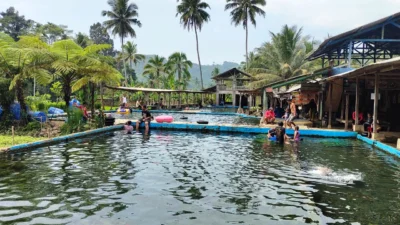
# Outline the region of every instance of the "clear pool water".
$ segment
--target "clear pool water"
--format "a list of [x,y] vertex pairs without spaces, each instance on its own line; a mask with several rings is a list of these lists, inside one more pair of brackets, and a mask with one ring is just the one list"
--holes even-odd
[[282,146],[266,142],[263,136],[237,135],[152,131],[151,136],[125,135],[121,132],[97,137],[93,140],[85,140],[43,148],[30,152],[1,156],[0,161],[0,224],[141,224],[145,225],[162,224],[168,225],[185,224],[290,224],[400,224],[400,162],[356,140],[318,139],[306,139],[298,146],[288,145]]
[[[152,116],[156,117],[162,115],[168,115],[173,117],[175,122],[184,122],[195,123],[200,120],[204,120],[209,122],[211,124],[226,124],[249,125],[258,125],[260,120],[256,118],[245,118],[235,115],[222,115],[204,114],[174,113],[152,113]],[[131,114],[124,115],[118,114],[112,114],[114,118],[123,119],[129,119],[136,120],[142,117],[140,112],[134,112]],[[182,119],[182,117],[187,117],[187,119]]]

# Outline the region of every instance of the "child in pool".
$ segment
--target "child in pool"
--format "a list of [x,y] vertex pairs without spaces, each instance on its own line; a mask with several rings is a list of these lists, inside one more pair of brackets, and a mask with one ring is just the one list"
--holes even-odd
[[295,128],[294,137],[294,141],[298,142],[298,141],[302,140],[300,138],[299,126],[296,126]]
[[126,134],[132,134],[133,130],[132,122],[130,121],[129,121],[124,125],[124,129],[126,132]]

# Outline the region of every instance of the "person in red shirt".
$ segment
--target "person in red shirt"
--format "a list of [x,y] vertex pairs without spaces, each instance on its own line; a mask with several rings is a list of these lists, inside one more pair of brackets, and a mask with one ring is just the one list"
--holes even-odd
[[275,114],[272,107],[270,107],[269,110],[266,111],[265,116],[265,120],[268,125],[269,123],[273,124],[275,120]]

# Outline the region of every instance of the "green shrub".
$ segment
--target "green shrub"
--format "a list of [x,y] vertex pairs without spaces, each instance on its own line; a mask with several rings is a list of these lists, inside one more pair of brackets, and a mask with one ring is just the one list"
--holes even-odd
[[84,131],[84,126],[85,124],[83,120],[83,114],[81,110],[76,109],[72,109],[67,111],[67,120],[65,124],[61,127],[61,133],[64,134],[70,134],[72,133]]
[[32,121],[34,122],[29,122],[23,129],[23,131],[29,132],[30,131],[37,131],[41,129],[41,125],[40,122],[36,121]]
[[95,108],[96,110],[100,110],[101,108],[101,103],[95,103]]
[[45,104],[41,102],[39,104],[38,102],[37,109],[39,111],[47,111],[46,108]]

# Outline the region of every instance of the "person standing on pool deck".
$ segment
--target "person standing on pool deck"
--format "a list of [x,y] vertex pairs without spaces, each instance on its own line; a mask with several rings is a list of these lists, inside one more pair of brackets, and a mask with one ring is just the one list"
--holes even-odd
[[288,119],[287,121],[287,125],[291,127],[289,128],[292,128],[292,124],[294,126],[296,126],[294,122],[293,121],[295,118],[297,114],[296,110],[296,106],[294,102],[293,103],[292,99],[289,99],[288,101],[290,104],[290,110],[291,114],[290,114]]
[[145,132],[147,133],[149,130],[149,125],[152,118],[151,114],[150,113],[147,109],[146,105],[143,105],[142,108],[142,118],[137,121],[136,126],[136,131],[139,132],[139,127],[142,122],[146,123],[145,124]]

